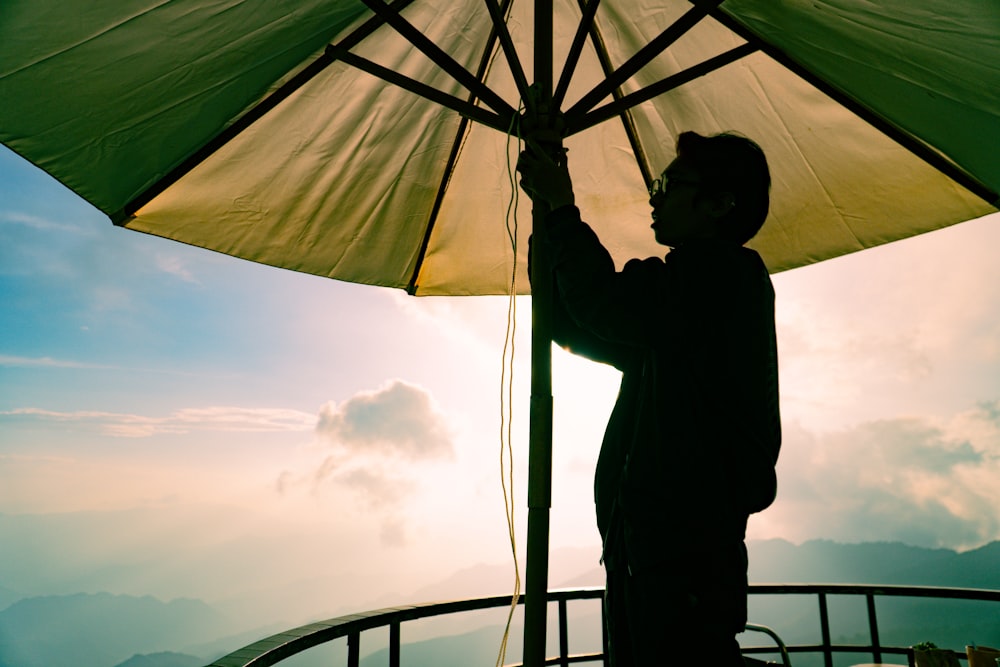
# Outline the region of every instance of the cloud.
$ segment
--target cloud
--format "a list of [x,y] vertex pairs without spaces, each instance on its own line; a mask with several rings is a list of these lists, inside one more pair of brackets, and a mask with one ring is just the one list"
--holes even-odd
[[[31,357],[0,354],[0,367],[23,368],[62,369],[94,370],[109,371],[122,371],[132,374],[144,373],[189,378],[221,377],[219,373],[210,373],[199,370],[189,371],[170,366],[158,367],[105,364],[45,356],[39,357]],[[81,331],[90,331],[88,326],[80,326]]]
[[1000,537],[1000,493],[993,482],[1000,473],[1000,424],[993,418],[997,403],[980,406],[937,425],[928,419],[904,418],[866,422],[849,429],[821,434],[811,433],[795,423],[785,423],[785,440],[778,466],[779,486],[778,500],[758,520],[779,535],[792,539],[823,538],[846,541],[896,540],[920,546],[972,547]]
[[986,401],[980,402],[976,410],[972,414],[994,425],[1000,430],[1000,400],[990,402]]
[[54,359],[50,357],[27,357],[8,355],[0,355],[0,366],[13,367],[69,368],[78,369],[111,369],[116,368],[112,366],[60,359]]
[[79,226],[58,223],[39,216],[13,211],[0,212],[0,222],[10,223],[22,225],[36,230],[48,232],[68,233],[78,235],[89,234],[88,230]]
[[165,417],[96,411],[82,411],[64,412],[33,408],[19,408],[0,412],[0,417],[33,419],[62,422],[71,422],[84,427],[91,426],[103,434],[117,437],[138,438],[164,434],[184,434],[199,431],[246,432],[268,432],[307,431],[314,427],[315,417],[311,414],[295,410],[278,408],[247,408],[224,406],[180,409]]
[[356,504],[362,516],[380,525],[379,541],[385,547],[400,547],[408,543],[409,536],[405,513],[408,503],[420,491],[422,475],[428,471],[425,466],[455,459],[451,427],[431,395],[425,389],[401,380],[393,380],[376,390],[359,392],[340,404],[330,402],[321,407],[314,431],[323,450],[323,458],[296,470],[285,470],[278,475],[274,487],[278,494],[288,497],[295,489],[306,489],[321,502],[329,502],[341,507],[344,502]]
[[[1000,237],[1000,216],[992,216],[774,276],[783,405],[803,421],[827,429],[844,426],[843,414],[853,421],[915,411],[934,413],[942,409],[957,411],[986,396],[996,396],[1000,374],[1000,265],[993,256]],[[933,392],[942,386],[948,389],[944,401]]]
[[416,486],[413,481],[378,469],[374,470],[355,468],[346,471],[337,477],[337,482],[343,486],[357,492],[371,509],[380,509],[398,505],[406,496],[414,491]]
[[376,392],[360,392],[338,406],[332,402],[322,406],[315,432],[336,448],[350,453],[403,458],[411,461],[454,457],[454,449],[449,427],[430,395],[422,388],[396,379]]
[[160,254],[156,256],[156,265],[158,269],[185,282],[197,284],[199,283],[190,269],[189,264],[185,259],[175,255],[166,255]]
[[829,436],[830,446],[848,453],[855,453],[863,457],[857,460],[864,461],[866,465],[882,470],[897,470],[904,474],[908,473],[923,472],[943,475],[952,473],[960,464],[980,464],[983,459],[982,453],[976,451],[968,440],[957,440],[944,433],[941,429],[928,424],[926,420],[914,418],[900,418],[891,420],[880,420],[862,424],[847,432]]
[[382,522],[380,533],[380,541],[383,546],[388,547],[398,548],[406,546],[409,542],[408,534],[405,523],[400,518],[390,518]]

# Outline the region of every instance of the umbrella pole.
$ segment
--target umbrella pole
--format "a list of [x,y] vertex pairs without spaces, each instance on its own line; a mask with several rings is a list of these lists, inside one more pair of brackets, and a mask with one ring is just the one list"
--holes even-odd
[[[546,622],[548,577],[549,515],[551,503],[552,432],[551,357],[551,315],[552,283],[547,254],[538,250],[545,244],[537,243],[533,247],[532,268],[532,302],[531,387],[528,468],[528,508],[523,667],[541,667],[545,659]],[[533,224],[537,230],[548,207],[535,205],[533,212]]]
[[[551,504],[552,434],[551,356],[552,331],[552,284],[549,259],[542,243],[536,243],[533,248],[532,278],[531,398],[529,419],[528,512],[523,659],[523,667],[543,667],[545,660],[546,638],[549,538],[549,515]],[[551,99],[553,71],[552,47],[553,25],[552,0],[535,0],[534,31],[534,79],[546,100]],[[535,204],[532,216],[533,230],[540,230],[549,207]]]

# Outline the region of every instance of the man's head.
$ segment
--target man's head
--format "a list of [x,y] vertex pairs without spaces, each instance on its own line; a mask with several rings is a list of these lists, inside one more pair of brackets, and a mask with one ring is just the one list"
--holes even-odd
[[727,133],[706,137],[693,132],[683,132],[677,140],[677,156],[650,189],[650,203],[653,208],[653,227],[658,243],[674,247],[696,238],[718,238],[741,245],[750,240],[764,224],[769,206],[770,175],[765,156],[757,144],[743,136]]

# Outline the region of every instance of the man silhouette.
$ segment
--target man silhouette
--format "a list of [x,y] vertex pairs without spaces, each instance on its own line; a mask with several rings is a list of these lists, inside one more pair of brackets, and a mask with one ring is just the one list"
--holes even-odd
[[769,206],[770,176],[764,154],[753,141],[730,133],[706,137],[686,131],[677,138],[677,156],[649,189],[655,239],[672,250],[664,258],[632,259],[619,271],[591,228],[580,220],[564,149],[544,148],[531,137],[518,162],[522,189],[550,211],[533,236],[533,244],[544,243],[550,255],[554,282],[553,338],[571,351],[622,370],[622,385],[603,440],[595,477],[595,501],[607,577],[606,604],[611,664],[620,667],[672,664],[743,665],[735,635],[746,625],[747,555],[744,540],[748,516],[767,507],[774,500],[780,433],[773,287],[759,254],[743,246],[763,225]]

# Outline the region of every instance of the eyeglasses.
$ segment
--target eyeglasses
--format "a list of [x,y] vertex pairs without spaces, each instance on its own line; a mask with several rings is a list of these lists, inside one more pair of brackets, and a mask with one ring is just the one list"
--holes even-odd
[[648,190],[650,197],[665,195],[669,193],[673,188],[684,185],[693,186],[700,186],[702,181],[690,179],[673,178],[665,173],[653,180]]

